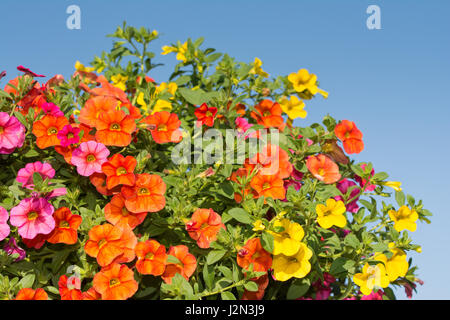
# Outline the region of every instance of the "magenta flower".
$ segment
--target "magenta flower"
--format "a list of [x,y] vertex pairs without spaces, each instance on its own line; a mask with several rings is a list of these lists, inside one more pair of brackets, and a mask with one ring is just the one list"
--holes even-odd
[[80,144],[78,148],[73,151],[71,160],[72,164],[77,167],[77,171],[80,175],[85,176],[89,176],[95,173],[102,173],[102,164],[107,161],[107,157],[109,156],[110,152],[102,143],[98,143],[94,141],[88,141]]
[[360,300],[383,300],[383,296],[386,294],[382,291],[384,290],[378,290],[377,292],[371,291],[373,292],[369,295],[366,295],[362,296]]
[[[244,135],[253,125],[248,123],[248,120],[244,118],[240,117],[238,117],[237,119],[236,117],[235,123],[237,127],[238,132],[238,136],[240,137],[244,136]],[[246,135],[244,138],[245,139],[250,138],[248,137],[255,138],[256,136],[256,132],[251,132],[251,133]]]
[[23,260],[26,256],[26,251],[18,246],[16,241],[15,238],[11,237],[7,244],[6,243],[3,249],[8,255],[18,254],[19,256],[15,259],[15,263],[16,262]]
[[65,125],[62,130],[58,131],[57,137],[60,141],[62,147],[67,147],[71,145],[72,144],[76,144],[80,141],[79,132],[80,134],[80,129],[75,127],[73,127],[70,125]]
[[[357,186],[357,184],[352,181],[347,179],[344,179],[337,183],[337,188],[345,195],[350,187]],[[357,202],[360,198],[358,197],[350,203],[345,205],[347,206],[346,207],[347,211],[353,213],[357,213],[359,209]],[[351,192],[348,200],[352,199],[354,197],[359,194],[360,191],[359,188],[354,188]],[[336,196],[334,199],[338,201],[342,201],[346,203],[342,196]]]
[[41,107],[45,114],[55,116],[55,117],[64,116],[64,114],[60,109],[58,106],[53,103],[43,103]]
[[29,69],[24,67],[24,66],[21,65],[17,67],[17,71],[18,70],[25,73],[25,74],[29,75],[33,77],[47,77],[44,75],[40,75],[33,72]]
[[0,206],[0,241],[4,240],[10,233],[10,228],[7,222],[9,218],[9,214],[8,214],[7,210]]
[[34,189],[33,178],[33,173],[39,173],[43,180],[47,178],[52,179],[55,175],[55,171],[49,163],[37,161],[33,163],[29,163],[23,168],[19,170],[17,176],[16,180],[20,183],[22,183],[22,187],[29,189]]
[[[367,184],[366,188],[365,186],[365,191],[373,192],[376,188],[376,185],[370,184],[367,180],[355,175],[355,181],[357,181],[360,186],[363,187]],[[361,169],[365,170],[365,169],[367,166],[368,165],[364,163],[360,165]],[[375,173],[374,169],[372,169],[371,173],[371,177],[373,177]]]
[[56,197],[62,196],[68,193],[66,188],[56,188],[43,196],[47,200],[49,200]]
[[6,72],[4,71],[3,70],[0,74],[0,80],[4,77],[6,76]]
[[48,235],[55,227],[55,221],[53,217],[54,208],[46,199],[40,198],[28,198],[23,200],[15,207],[11,209],[10,223],[18,228],[18,231],[22,238],[27,239],[34,239],[39,234]]
[[24,142],[25,136],[25,127],[21,124],[17,118],[13,116],[9,116],[7,112],[0,112],[0,154],[9,154],[13,152],[17,148],[22,146]]

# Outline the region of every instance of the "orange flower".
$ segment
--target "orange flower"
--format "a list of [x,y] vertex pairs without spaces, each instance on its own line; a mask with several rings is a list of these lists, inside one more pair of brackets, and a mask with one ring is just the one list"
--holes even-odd
[[31,288],[22,288],[18,293],[15,299],[16,300],[48,300],[48,296],[46,292],[41,288],[34,290]]
[[156,276],[163,275],[166,265],[167,256],[165,247],[159,243],[155,240],[146,240],[148,241],[138,243],[135,248],[135,252],[138,259],[136,263],[136,268],[139,273],[144,274],[148,274]]
[[221,228],[226,229],[225,225],[221,221],[221,216],[211,209],[197,209],[193,214],[190,221],[186,222],[186,229],[193,240],[197,241],[198,247],[205,249],[210,247],[210,242],[215,241],[219,232]]
[[138,291],[138,284],[134,277],[134,272],[125,265],[114,263],[107,267],[102,268],[100,272],[95,275],[93,281],[93,287],[101,296],[102,300],[125,300],[133,296]]
[[121,192],[121,185],[115,187],[112,189],[108,189],[106,184],[107,182],[107,176],[103,173],[93,173],[89,178],[90,182],[94,185],[99,193],[103,195],[110,196]]
[[133,261],[135,258],[135,248],[137,244],[137,238],[133,231],[132,230],[128,225],[116,225],[115,227],[122,229],[122,233],[121,237],[122,243],[122,255],[119,256],[112,262],[117,263],[127,263]]
[[164,194],[166,190],[166,185],[160,176],[144,173],[136,175],[136,181],[134,187],[124,186],[122,187],[121,192],[125,200],[126,208],[133,213],[152,212],[156,212],[162,210],[165,205],[165,199]]
[[245,186],[244,187],[238,179],[238,178],[241,180],[247,178],[249,175],[249,171],[248,169],[244,167],[245,168],[240,168],[233,172],[229,179],[234,182],[238,184],[241,191],[242,192],[235,192],[235,193],[234,197],[236,202],[239,203],[242,201],[242,193],[244,197],[248,195],[251,191],[253,193],[254,197],[257,197],[257,192],[250,187],[250,183],[249,183]]
[[253,264],[253,271],[260,272],[267,271],[272,265],[272,258],[270,253],[265,250],[262,246],[259,238],[253,238],[248,240],[244,247],[239,250],[237,257],[237,261],[238,265],[244,269],[248,270],[250,265]]
[[282,110],[280,105],[276,102],[272,102],[271,100],[266,99],[261,101],[258,105],[255,106],[256,111],[251,111],[251,117],[256,120],[258,124],[262,125],[267,128],[272,127],[282,128],[284,123],[282,116]]
[[66,275],[62,275],[64,276],[61,276],[58,283],[60,296],[61,296],[61,300],[82,300],[82,293],[80,289],[80,285],[81,283],[79,279],[75,277],[68,278]]
[[64,157],[64,159],[68,164],[72,165],[71,163],[72,153],[77,147],[78,146],[72,145],[65,147],[60,146],[62,145],[58,145],[56,146],[55,147],[55,151],[57,152]]
[[306,165],[309,171],[319,180],[327,184],[331,184],[336,182],[340,180],[341,176],[338,165],[334,162],[328,157],[322,154],[315,156],[309,156],[306,162]]
[[266,175],[277,175],[280,179],[284,179],[289,177],[293,170],[293,166],[289,161],[289,157],[287,152],[279,147],[275,145],[267,144],[263,149],[261,153],[257,153],[255,156],[250,159],[247,159],[244,165],[251,173],[257,164],[260,164],[262,168],[260,172]]
[[82,293],[82,300],[101,300],[101,296],[94,288],[90,288],[85,292]]
[[252,291],[244,290],[243,296],[242,296],[241,300],[262,300],[264,296],[265,292],[265,290],[269,283],[268,273],[260,277],[251,279],[253,281],[258,284],[258,291],[254,292]]
[[90,256],[97,259],[98,264],[103,267],[109,265],[117,258],[123,254],[123,250],[124,244],[122,238],[123,232],[121,228],[114,226],[110,224],[105,224],[94,226],[89,232],[89,238],[86,243],[84,248],[86,253]]
[[286,191],[284,187],[284,183],[282,179],[281,179],[276,175],[266,175],[259,173],[251,179],[250,185],[258,194],[258,198],[262,196],[266,198],[270,197],[274,199],[285,199],[286,195]]
[[117,194],[112,197],[110,202],[106,205],[104,209],[105,215],[106,220],[111,224],[119,226],[126,225],[133,229],[137,226],[141,224],[147,216],[147,212],[141,213],[133,213],[128,210],[125,205],[125,200],[121,194]]
[[100,114],[108,112],[114,110],[118,104],[118,101],[115,99],[110,97],[98,96],[99,97],[94,97],[87,100],[84,106],[80,111],[79,120],[81,123],[86,125],[90,127],[96,127],[97,121]]
[[32,132],[36,137],[36,144],[40,149],[44,149],[51,146],[55,146],[60,145],[60,141],[57,136],[57,134],[63,127],[69,123],[67,119],[63,116],[57,117],[49,115],[45,115],[41,120],[36,121],[33,125]]
[[53,216],[55,220],[55,228],[52,232],[47,240],[50,243],[56,244],[57,243],[74,244],[77,242],[78,238],[77,230],[80,225],[82,221],[82,216],[72,214],[69,208],[63,206],[54,212]]
[[122,147],[127,146],[130,144],[132,138],[131,135],[136,129],[136,125],[134,119],[121,110],[114,110],[112,111],[100,113],[96,123],[96,127],[97,131],[95,136],[97,141],[105,145],[110,146],[118,146]]
[[197,262],[195,256],[189,253],[188,247],[184,245],[179,245],[177,246],[172,246],[169,250],[168,254],[173,256],[181,262],[176,264],[172,263],[167,264],[164,272],[161,277],[165,282],[170,284],[172,281],[172,279],[175,275],[177,273],[181,274],[187,281],[194,272],[197,266]]
[[345,151],[349,154],[357,154],[361,152],[364,148],[364,144],[362,140],[363,136],[362,132],[357,128],[354,122],[346,120],[342,120],[335,128],[335,134],[342,142],[343,140],[343,144]]
[[155,142],[159,144],[171,142],[177,142],[181,141],[182,137],[181,131],[179,129],[181,122],[176,114],[165,111],[157,112],[147,117],[142,121],[152,127],[150,131]]
[[109,158],[107,162],[103,163],[102,168],[103,173],[105,173],[107,177],[106,185],[108,189],[112,189],[118,185],[124,185],[133,186],[135,183],[135,179],[134,170],[137,164],[137,162],[135,158],[131,156],[124,157],[123,155],[119,154],[115,154]]

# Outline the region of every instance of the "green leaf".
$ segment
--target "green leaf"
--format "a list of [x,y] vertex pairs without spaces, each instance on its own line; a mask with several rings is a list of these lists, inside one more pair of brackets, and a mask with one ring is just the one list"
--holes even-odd
[[305,283],[298,284],[294,282],[289,288],[287,292],[287,296],[285,297],[289,300],[292,300],[297,299],[303,296],[308,290],[310,286],[309,284],[305,284]]
[[213,264],[218,261],[225,255],[227,251],[223,250],[214,250],[208,253],[206,263],[209,265]]
[[230,210],[229,209],[228,214],[238,221],[245,224],[252,224],[252,220],[249,214],[244,209],[240,208],[234,208]]
[[251,281],[244,283],[244,288],[249,291],[253,292],[257,292],[258,290],[258,284],[255,282]]
[[170,255],[168,255],[167,260],[168,265],[170,263],[177,264],[181,264],[180,260],[174,256]]
[[334,275],[336,276],[341,274],[342,273],[346,272],[353,267],[354,267],[355,263],[355,262],[343,257],[340,257],[333,261],[333,262],[330,268],[330,274]]
[[344,240],[344,244],[351,247],[355,249],[359,248],[360,244],[360,242],[357,237],[353,234],[348,234],[345,238]]
[[33,286],[35,279],[35,274],[29,274],[25,276],[19,281],[20,288],[31,288]]
[[222,300],[236,300],[236,298],[231,292],[227,291],[223,292],[222,291],[221,296]]
[[177,90],[186,101],[194,105],[200,105],[204,103],[208,102],[208,97],[206,96],[204,91],[200,89],[194,90],[182,87]]
[[396,191],[395,196],[395,198],[397,202],[400,207],[404,205],[405,203],[405,195],[401,190],[400,192]]
[[274,240],[273,236],[269,233],[267,232],[263,232],[261,236],[261,243],[263,248],[270,253],[273,253],[274,247]]

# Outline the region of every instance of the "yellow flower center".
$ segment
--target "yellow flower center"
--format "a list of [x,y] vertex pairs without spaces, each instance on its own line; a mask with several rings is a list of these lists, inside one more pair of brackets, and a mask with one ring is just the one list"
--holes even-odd
[[67,136],[68,140],[69,139],[75,138],[74,137],[73,133],[68,133]]
[[146,188],[140,188],[138,192],[139,195],[145,195],[150,193],[148,189]]
[[109,285],[111,288],[120,285],[120,280],[116,278],[114,278],[109,281]]
[[153,260],[152,259],[154,258],[154,254],[151,252],[150,252],[146,254],[145,259]]
[[318,170],[318,174],[321,176],[324,176],[325,174],[325,170],[323,168],[319,168]]
[[121,211],[122,216],[125,217],[129,215],[129,212],[126,207],[123,207]]
[[167,125],[165,124],[160,124],[158,127],[158,131],[167,131]]
[[207,111],[206,114],[207,117],[211,117],[212,115],[213,114],[209,111]]
[[0,126],[0,133],[1,135],[4,131],[4,127]]
[[263,111],[263,116],[266,117],[271,116],[271,112],[269,111],[265,111],[264,113]]
[[58,132],[57,128],[53,127],[50,127],[47,132],[48,132],[49,135],[53,135],[58,133]]
[[37,212],[36,211],[32,211],[28,213],[27,216],[28,220],[34,220],[39,216]]
[[264,189],[262,190],[269,189],[271,186],[271,184],[267,182],[265,182],[262,187]]
[[123,175],[128,173],[126,169],[127,168],[121,167],[119,167],[116,171],[116,175],[118,176]]
[[60,228],[69,228],[70,226],[70,224],[66,221],[61,221],[59,225]]
[[102,240],[98,241],[98,246],[100,250],[107,242],[106,239],[100,239]]
[[112,125],[111,123],[110,130],[120,130],[121,128],[120,124],[116,123],[113,123]]
[[86,161],[88,162],[92,162],[96,160],[95,156],[91,154],[90,154],[86,157]]

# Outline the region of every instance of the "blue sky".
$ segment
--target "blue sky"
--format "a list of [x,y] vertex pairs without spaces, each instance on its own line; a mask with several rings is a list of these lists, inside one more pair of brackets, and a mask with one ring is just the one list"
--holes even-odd
[[[205,36],[205,45],[230,54],[239,60],[249,62],[258,56],[263,62],[263,68],[272,75],[288,74],[303,67],[318,75],[322,88],[330,92],[329,100],[319,98],[307,103],[308,118],[296,122],[296,126],[320,121],[328,112],[336,118],[355,121],[364,134],[366,149],[356,158],[361,161],[372,161],[376,171],[390,172],[391,180],[402,181],[404,191],[424,200],[425,206],[434,213],[431,225],[421,224],[412,236],[416,243],[422,244],[424,253],[412,255],[420,268],[419,275],[425,282],[415,297],[422,299],[450,299],[450,278],[447,274],[450,264],[449,246],[450,240],[450,214],[447,203],[450,192],[450,171],[446,165],[450,156],[449,139],[450,106],[446,95],[450,90],[450,45],[448,40],[450,4],[448,0],[411,1],[399,0],[348,0],[344,1],[326,0],[265,1],[261,0],[196,1],[110,0],[33,1],[1,0],[0,5],[0,70],[6,70],[9,78],[17,75],[16,66],[23,65],[38,73],[49,75],[59,73],[70,76],[76,59],[88,64],[95,55],[111,48],[111,39],[104,37],[125,20],[132,26],[143,26],[158,30],[161,36],[152,49],[155,53],[160,53],[162,45],[192,37]],[[67,30],[66,25],[66,8],[72,4],[80,5],[82,15],[81,30]],[[381,8],[381,30],[368,30],[366,26],[366,8],[373,3]],[[161,82],[168,78],[170,67],[161,67],[150,75]],[[159,56],[159,61],[173,66],[174,56]],[[406,298],[401,289],[398,294],[399,298]]]

